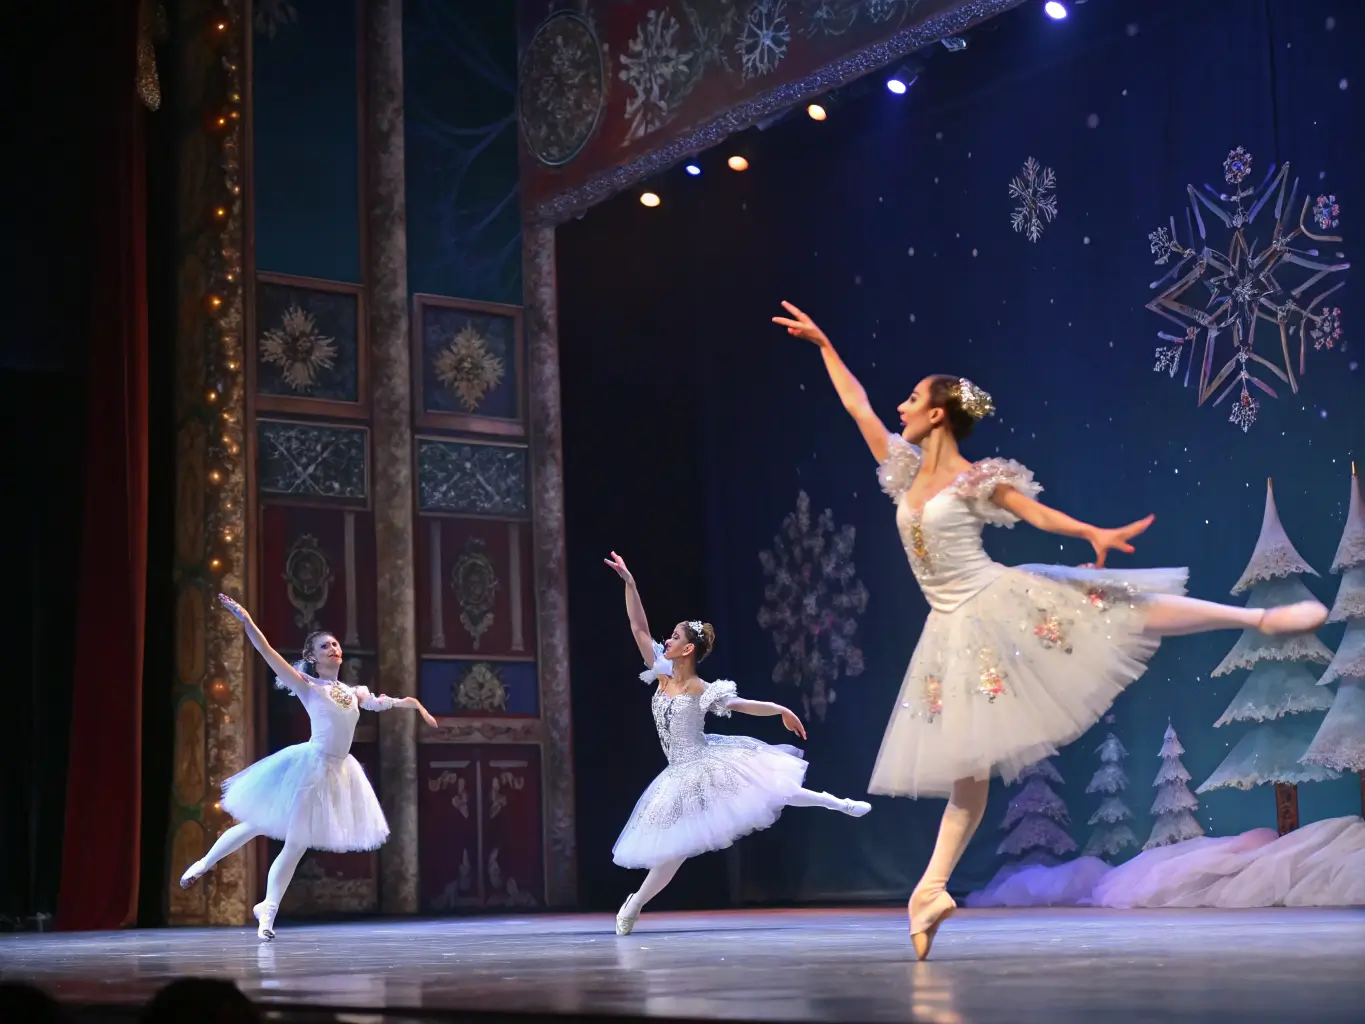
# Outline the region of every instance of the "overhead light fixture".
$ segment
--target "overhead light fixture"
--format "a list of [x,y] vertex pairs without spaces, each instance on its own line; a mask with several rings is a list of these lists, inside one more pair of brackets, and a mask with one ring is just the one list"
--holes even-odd
[[940,41],[945,48],[951,51],[957,52],[965,50],[968,46],[967,38],[959,36],[948,36]]
[[686,173],[691,176],[699,176],[702,172],[700,166],[694,163],[688,163],[685,168]]
[[1057,0],[1048,0],[1044,5],[1044,11],[1048,16],[1054,20],[1062,20],[1066,18],[1068,13],[1065,5]]
[[824,121],[828,115],[825,107],[817,103],[812,103],[807,108],[807,112],[810,118],[816,121]]
[[922,67],[915,62],[911,64],[902,64],[891,74],[886,83],[888,90],[897,95],[904,95],[917,79]]
[[641,204],[650,208],[658,207],[661,202],[660,196],[652,192],[646,192],[641,194],[640,199]]
[[734,155],[728,158],[727,163],[728,167],[733,170],[739,172],[747,170],[749,166],[747,159],[739,155]]

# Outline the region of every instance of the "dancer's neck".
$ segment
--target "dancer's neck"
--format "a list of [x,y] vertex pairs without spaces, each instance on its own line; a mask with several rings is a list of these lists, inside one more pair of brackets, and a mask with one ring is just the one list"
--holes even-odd
[[963,460],[955,439],[947,429],[940,427],[933,430],[924,440],[921,446],[921,471],[931,475],[941,469]]

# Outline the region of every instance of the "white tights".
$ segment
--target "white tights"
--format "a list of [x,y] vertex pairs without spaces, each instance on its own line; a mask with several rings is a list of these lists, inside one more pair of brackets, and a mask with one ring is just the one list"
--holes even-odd
[[[286,839],[283,848],[272,863],[268,872],[265,902],[277,909],[302,857],[307,852],[308,846]],[[263,833],[248,823],[238,823],[224,832],[201,861],[201,868],[195,874],[202,874],[213,868],[217,863]]]

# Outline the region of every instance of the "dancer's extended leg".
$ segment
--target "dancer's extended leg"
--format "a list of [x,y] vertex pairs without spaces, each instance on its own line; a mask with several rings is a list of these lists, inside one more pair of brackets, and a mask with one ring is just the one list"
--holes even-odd
[[933,853],[924,874],[912,894],[908,908],[912,941],[919,959],[926,959],[940,923],[955,911],[957,905],[946,890],[947,883],[984,814],[989,790],[989,780],[966,778],[954,782],[950,799],[944,813]]
[[837,811],[855,817],[861,817],[870,811],[871,805],[864,801],[836,797],[827,792],[816,792],[801,788],[786,804],[791,807],[817,807]]
[[1217,630],[1254,628],[1271,635],[1311,631],[1320,627],[1326,621],[1327,609],[1317,601],[1305,601],[1269,609],[1258,609],[1227,605],[1176,595],[1156,595],[1145,600],[1146,630],[1158,636],[1186,635]]
[[302,857],[307,851],[308,847],[302,843],[286,839],[284,846],[271,865],[268,874],[265,900],[252,909],[258,921],[258,937],[267,941],[274,938],[273,923],[284,894]]
[[616,929],[618,935],[629,935],[633,929],[644,906],[670,883],[684,860],[678,859],[657,866],[649,871],[639,890],[628,898],[620,909],[616,919]]
[[248,842],[263,834],[249,823],[239,823],[226,830],[213,845],[208,853],[202,858],[189,866],[180,881],[181,888],[187,889],[191,887],[206,873],[225,857],[238,850]]

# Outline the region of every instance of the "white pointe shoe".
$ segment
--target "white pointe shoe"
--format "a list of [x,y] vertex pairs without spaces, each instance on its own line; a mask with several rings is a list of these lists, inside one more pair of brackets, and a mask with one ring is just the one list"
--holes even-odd
[[275,937],[273,925],[278,909],[277,905],[264,900],[253,907],[253,914],[258,922],[258,938],[263,941],[272,941]]
[[181,877],[179,881],[180,887],[185,890],[192,888],[203,875],[207,873],[208,869],[202,859],[190,865]]
[[870,803],[864,801],[849,799],[844,799],[840,808],[841,812],[853,817],[861,817],[867,814],[871,809]]
[[1258,628],[1261,633],[1272,636],[1312,632],[1321,627],[1327,621],[1328,609],[1316,600],[1309,600],[1267,609],[1263,612]]
[[631,908],[637,894],[631,894],[619,910],[615,922],[617,935],[626,936],[631,934],[638,920],[642,908],[636,906]]

